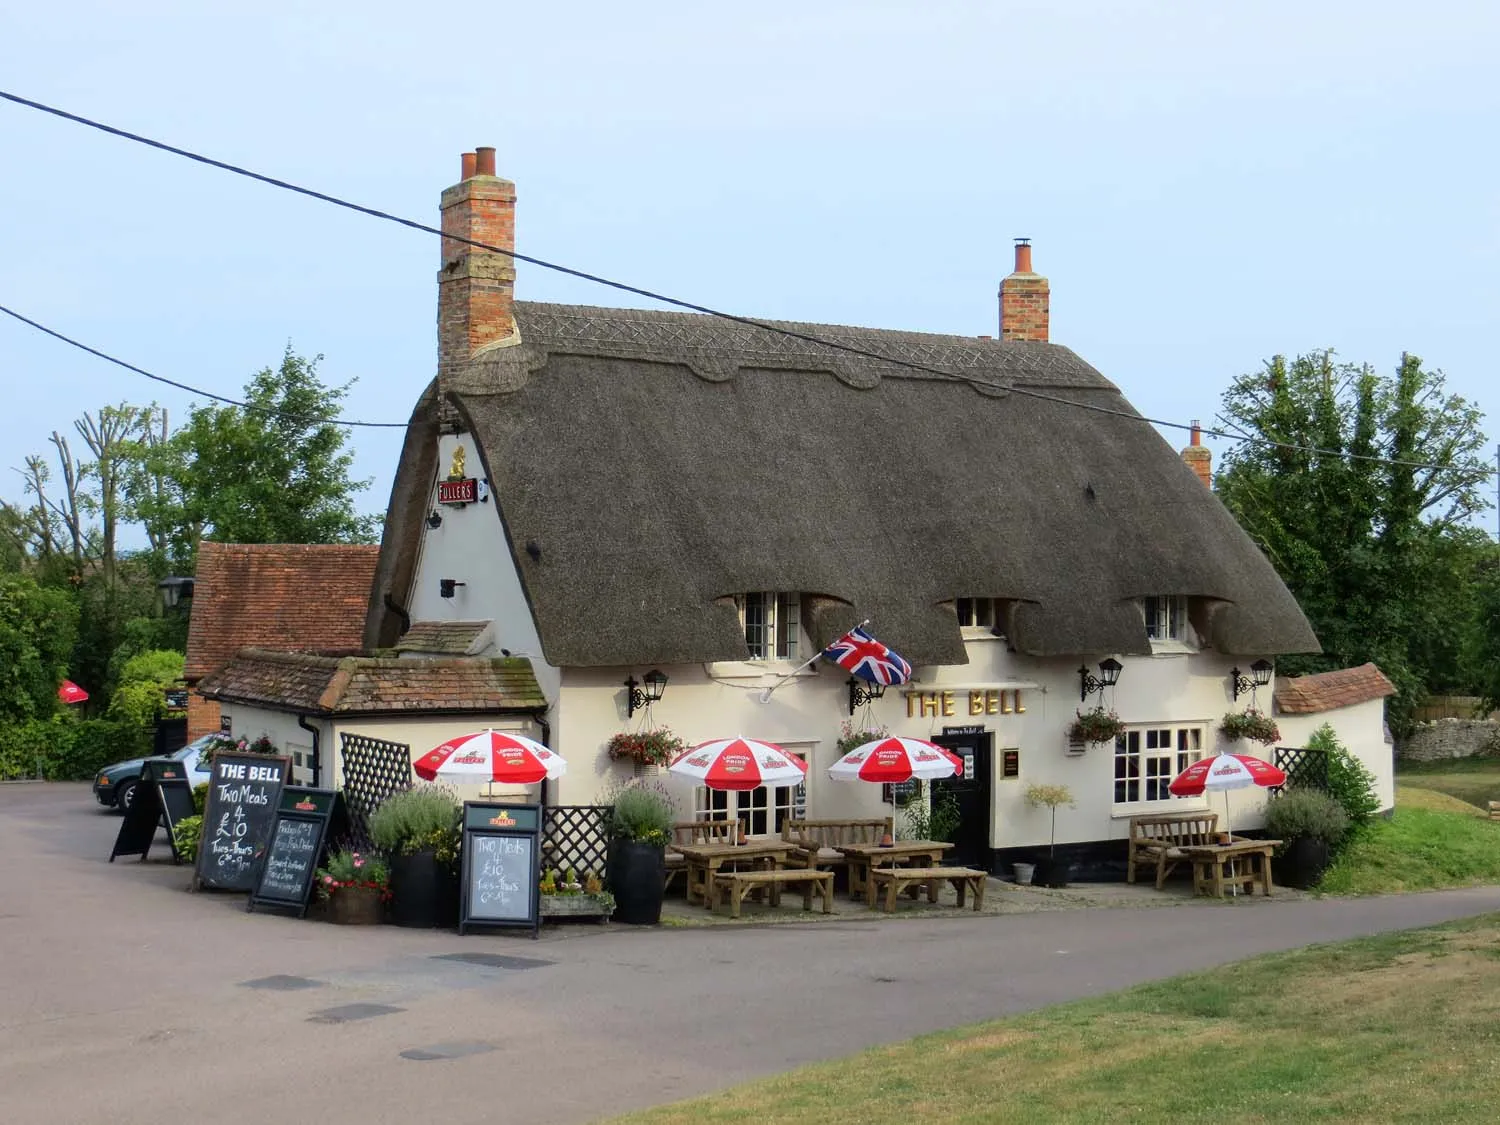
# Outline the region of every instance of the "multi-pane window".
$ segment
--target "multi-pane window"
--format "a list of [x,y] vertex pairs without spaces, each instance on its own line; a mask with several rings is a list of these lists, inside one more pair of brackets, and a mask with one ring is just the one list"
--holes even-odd
[[1187,622],[1187,597],[1174,595],[1147,596],[1143,599],[1147,636],[1153,640],[1185,641]]
[[956,598],[955,606],[960,627],[995,629],[998,619],[998,598]]
[[[701,786],[695,789],[694,804],[695,819],[742,819],[748,835],[776,835],[781,832],[783,823],[788,817],[800,819],[806,816],[806,780],[796,785],[763,786],[743,791],[716,790]],[[788,749],[784,743],[779,743],[791,753],[806,760],[806,753]]]
[[799,651],[800,597],[795,593],[753,592],[736,598],[743,622],[746,642],[752,660],[797,660]]
[[1203,756],[1205,728],[1199,725],[1153,725],[1129,728],[1116,739],[1114,758],[1114,804],[1166,801],[1172,798],[1167,786],[1177,775]]

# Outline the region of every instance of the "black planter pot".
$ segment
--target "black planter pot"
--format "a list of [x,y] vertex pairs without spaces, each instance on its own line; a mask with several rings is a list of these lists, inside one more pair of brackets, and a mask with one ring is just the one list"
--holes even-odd
[[1325,840],[1307,837],[1300,837],[1288,841],[1285,852],[1274,861],[1275,882],[1296,889],[1310,889],[1318,883],[1331,861],[1330,847]]
[[389,909],[390,921],[397,925],[420,928],[456,927],[458,911],[458,876],[445,864],[439,863],[432,851],[427,850],[408,855],[393,855],[389,861],[392,898]]
[[651,925],[659,924],[664,894],[665,874],[665,847],[635,841],[611,840],[607,858],[607,881],[617,904],[613,919],[626,924]]
[[1070,861],[1057,857],[1044,857],[1036,861],[1032,884],[1055,888],[1062,888],[1067,886],[1072,875],[1073,865]]

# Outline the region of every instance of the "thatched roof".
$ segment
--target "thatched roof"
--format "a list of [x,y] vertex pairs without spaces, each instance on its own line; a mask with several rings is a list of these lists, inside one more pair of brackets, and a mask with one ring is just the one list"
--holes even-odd
[[[474,436],[550,664],[584,666],[742,659],[748,654],[729,595],[754,590],[799,591],[805,596],[804,623],[819,646],[866,617],[876,635],[918,665],[965,662],[953,598],[994,596],[1014,603],[1005,630],[1016,649],[1036,656],[1150,652],[1139,597],[1177,593],[1201,599],[1195,616],[1216,649],[1241,655],[1317,650],[1317,641],[1287,589],[1232,517],[1108,380],[1064,346],[812,325],[786,326],[952,374],[932,375],[701,315],[516,303],[521,343],[484,351],[446,390]],[[394,487],[365,640],[370,647],[394,644],[399,624],[383,598],[405,604],[435,473],[438,400],[434,383],[416,405]],[[1068,404],[1087,403],[1123,412],[1113,417]]]

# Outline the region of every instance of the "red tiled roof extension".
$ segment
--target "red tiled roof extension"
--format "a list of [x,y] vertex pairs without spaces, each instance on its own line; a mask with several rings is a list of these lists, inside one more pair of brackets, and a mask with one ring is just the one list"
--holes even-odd
[[1393,695],[1397,689],[1375,664],[1367,663],[1357,667],[1278,680],[1273,697],[1279,712],[1287,714],[1308,714],[1324,712]]
[[289,651],[339,653],[358,652],[380,547],[372,545],[227,544],[205,541],[200,544],[184,674],[190,683],[224,666],[241,647],[254,646]]
[[431,712],[488,712],[538,709],[547,706],[529,661],[524,658],[415,659],[390,657],[333,657],[244,649],[221,670],[202,679],[197,689],[209,699],[252,704],[313,714],[377,714]]

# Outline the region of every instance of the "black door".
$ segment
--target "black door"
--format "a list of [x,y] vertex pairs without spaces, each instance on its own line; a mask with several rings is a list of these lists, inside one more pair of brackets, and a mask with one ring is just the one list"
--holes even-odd
[[936,780],[931,783],[933,808],[950,799],[957,805],[958,826],[945,837],[956,845],[945,856],[944,863],[951,865],[977,866],[985,870],[990,870],[992,855],[990,840],[993,732],[984,731],[964,734],[946,734],[930,739],[964,759],[964,776]]

